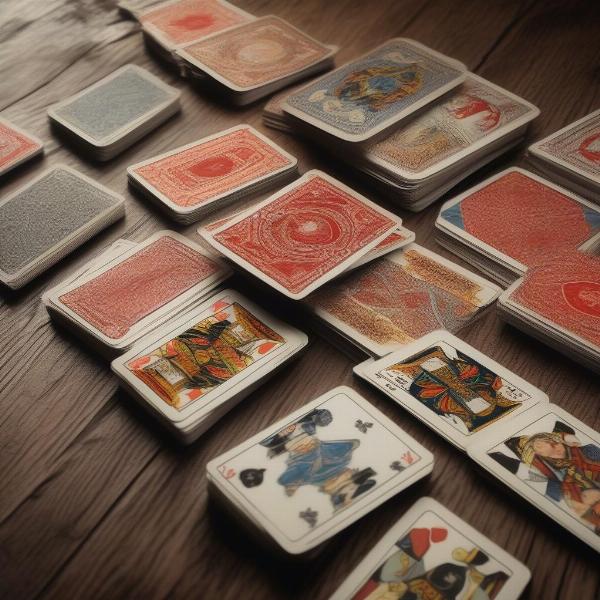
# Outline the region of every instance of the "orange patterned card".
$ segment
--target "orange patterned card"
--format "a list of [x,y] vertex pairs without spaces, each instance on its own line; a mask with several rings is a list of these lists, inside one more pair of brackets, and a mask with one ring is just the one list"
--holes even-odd
[[17,128],[7,121],[0,119],[0,174],[16,166],[25,160],[41,151],[43,143]]

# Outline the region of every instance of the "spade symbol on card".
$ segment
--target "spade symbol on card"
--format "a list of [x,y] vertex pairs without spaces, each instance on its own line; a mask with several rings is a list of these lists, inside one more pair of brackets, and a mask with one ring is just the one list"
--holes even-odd
[[318,519],[318,512],[313,510],[310,507],[305,510],[299,513],[299,517],[307,522],[312,529],[316,526]]
[[242,483],[246,488],[250,488],[259,486],[262,484],[264,476],[263,475],[266,469],[257,469],[251,468],[249,469],[245,469],[240,472],[239,477]]

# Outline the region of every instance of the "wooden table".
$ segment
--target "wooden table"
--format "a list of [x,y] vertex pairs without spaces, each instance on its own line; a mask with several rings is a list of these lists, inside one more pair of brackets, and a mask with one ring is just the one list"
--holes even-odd
[[[486,478],[460,453],[392,402],[352,378],[352,361],[317,337],[305,355],[221,420],[191,448],[180,448],[134,406],[102,359],[50,322],[40,299],[41,292],[60,281],[119,236],[141,241],[160,228],[177,228],[127,189],[125,166],[238,123],[249,122],[299,158],[301,173],[313,167],[324,169],[377,201],[379,196],[350,171],[300,141],[261,125],[262,103],[237,111],[207,100],[146,53],[136,24],[119,16],[112,0],[2,0],[0,7],[0,108],[5,116],[45,140],[46,157],[2,179],[1,195],[7,194],[58,161],[71,165],[126,196],[127,216],[18,293],[1,292],[0,342],[2,349],[0,373],[0,593],[3,598],[245,598],[327,598],[383,533],[422,495],[433,496],[529,566],[533,574],[527,597],[587,600],[600,597],[600,557],[553,522]],[[433,475],[382,506],[337,537],[318,559],[306,565],[280,564],[259,549],[206,502],[205,462],[339,383],[354,387],[436,454]],[[396,35],[413,38],[466,63],[469,69],[535,103],[542,111],[528,138],[534,141],[600,106],[600,2],[441,0],[338,1],[323,3],[313,0],[238,0],[241,7],[259,16],[276,13],[324,42],[340,45],[338,65]],[[128,62],[141,65],[182,90],[183,112],[111,162],[100,166],[81,159],[49,133],[46,108]],[[466,341],[549,393],[550,399],[596,429],[600,428],[600,382],[594,374],[503,323],[492,312],[460,334]],[[433,226],[440,202],[419,214],[400,214],[422,245],[450,257],[434,241]],[[460,190],[507,165],[521,163],[522,149],[500,159],[461,185]],[[193,225],[182,232],[198,240]]]

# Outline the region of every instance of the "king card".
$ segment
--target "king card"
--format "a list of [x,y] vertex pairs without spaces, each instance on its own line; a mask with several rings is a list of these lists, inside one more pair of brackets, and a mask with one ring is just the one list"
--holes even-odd
[[0,119],[0,176],[43,151],[43,143],[35,137],[19,128],[5,119]]

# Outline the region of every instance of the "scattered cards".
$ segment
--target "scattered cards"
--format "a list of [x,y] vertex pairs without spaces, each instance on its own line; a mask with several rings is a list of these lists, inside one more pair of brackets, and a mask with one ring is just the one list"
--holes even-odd
[[522,415],[539,404],[548,402],[548,396],[540,390],[447,331],[439,330],[426,335],[412,343],[375,361],[369,360],[356,366],[354,372],[390,397],[408,411],[461,450],[466,450],[467,446],[486,438],[498,425]]
[[462,63],[438,53],[415,41],[401,38],[390,40],[364,56],[336,69],[304,87],[287,98],[283,105],[284,112],[292,116],[294,125],[319,140],[335,144],[336,140],[351,142],[363,142],[385,131],[405,117],[421,108],[463,82],[466,76],[466,68]]
[[43,143],[37,138],[19,128],[11,122],[0,118],[0,176],[30,159],[43,152]]
[[547,260],[549,256],[579,250],[592,251],[600,246],[600,208],[545,180],[522,169],[512,167],[501,172],[444,204],[436,221],[437,240],[440,244],[475,266],[502,285],[509,285],[529,268]]
[[266,16],[178,49],[177,54],[184,63],[191,78],[200,78],[203,86],[211,86],[226,100],[237,105],[244,105],[252,102],[299,80],[329,68],[333,65],[335,50],[315,40],[278,17]]
[[530,580],[530,572],[528,568],[432,498],[424,497],[414,504],[410,510],[390,529],[329,600],[430,600],[514,600],[518,598]]
[[442,328],[454,332],[470,323],[495,301],[501,291],[497,286],[414,243],[400,250],[388,254],[353,272],[342,279],[330,283],[307,298],[304,303],[326,329],[328,339],[336,339],[330,333],[336,333],[341,340],[346,340],[364,352],[376,357],[381,357],[408,344],[432,331]]
[[599,109],[530,146],[528,150],[530,160],[540,172],[560,184],[572,189],[586,197],[593,199],[600,193],[600,109]]
[[383,209],[340,182],[320,171],[312,170],[258,205],[233,218],[214,231],[200,229],[199,233],[219,252],[247,273],[293,299],[300,299],[343,272],[392,233],[401,223],[400,218]]
[[433,467],[433,456],[400,428],[353,390],[344,386],[335,388],[238,446],[209,462],[207,466],[207,474],[213,493],[254,530],[258,537],[269,541],[290,554],[301,554],[311,550],[413,483],[430,473]]
[[495,477],[597,551],[600,551],[600,434],[555,405],[549,404],[531,411],[522,419],[509,421],[479,445],[468,447],[469,456]]
[[297,173],[297,160],[273,142],[248,125],[240,125],[131,166],[127,170],[130,183],[146,197],[158,204],[173,219],[182,223],[189,223],[199,220],[211,211],[222,208],[244,196],[266,191]]
[[122,67],[75,95],[52,106],[48,111],[51,122],[62,134],[78,148],[94,159],[103,161],[111,159],[154,129],[180,110],[179,91],[165,83],[144,69],[131,63]]
[[106,227],[125,215],[124,200],[121,196],[65,165],[58,165],[46,171],[0,202],[0,281],[13,289],[20,288]]
[[260,385],[279,368],[291,360],[309,342],[305,334],[271,316],[235,291],[227,290],[218,293],[177,320],[156,330],[137,344],[128,353],[112,361],[112,368],[127,389],[183,442],[190,443],[199,437],[207,428]]
[[50,315],[83,337],[100,351],[107,355],[123,352],[141,337],[188,308],[195,302],[202,299],[229,276],[230,271],[216,259],[208,257],[201,248],[183,236],[171,231],[162,231],[157,233],[98,268],[91,271],[86,276],[66,285],[61,284],[47,294],[47,307]]

